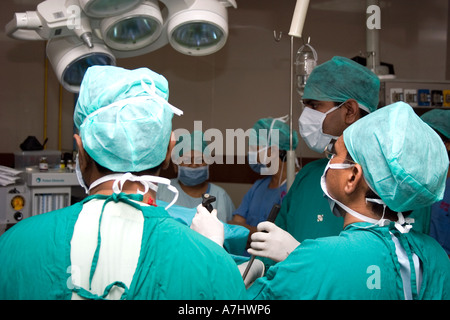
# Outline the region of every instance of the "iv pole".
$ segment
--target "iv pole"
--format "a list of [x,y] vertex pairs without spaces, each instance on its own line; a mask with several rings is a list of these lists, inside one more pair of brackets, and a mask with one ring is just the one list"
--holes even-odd
[[301,38],[304,24],[309,3],[309,0],[297,0],[293,16],[289,33],[288,33],[291,39],[290,44],[290,101],[289,119],[290,137],[290,148],[287,154],[287,190],[289,190],[294,181],[295,177],[295,156],[296,158],[295,150],[293,150],[293,129],[292,125],[293,109],[293,91],[294,85],[293,81],[294,77],[294,37]]

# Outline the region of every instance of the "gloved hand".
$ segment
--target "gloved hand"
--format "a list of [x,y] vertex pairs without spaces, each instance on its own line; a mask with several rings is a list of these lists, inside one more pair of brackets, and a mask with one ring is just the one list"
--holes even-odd
[[249,253],[256,256],[265,257],[269,258],[277,262],[283,261],[300,243],[286,231],[280,228],[271,222],[265,221],[258,224],[257,228],[258,232],[253,233],[251,237],[252,241],[248,250]]
[[192,221],[191,226],[190,226],[192,230],[196,231],[206,237],[215,242],[221,246],[223,246],[224,240],[224,228],[223,224],[217,217],[217,210],[213,209],[211,213],[204,207],[200,204],[197,208],[197,212]]
[[[265,268],[264,264],[261,260],[255,259],[252,264],[244,280],[244,283],[247,290],[253,283],[256,279],[263,276]],[[245,271],[250,261],[246,262],[238,265],[238,268],[242,276]]]

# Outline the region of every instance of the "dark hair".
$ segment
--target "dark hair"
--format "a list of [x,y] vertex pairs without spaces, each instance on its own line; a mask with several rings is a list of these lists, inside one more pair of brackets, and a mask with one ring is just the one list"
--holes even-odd
[[286,162],[287,160],[287,151],[285,150],[279,150],[279,157],[282,162]]
[[[163,162],[157,166],[153,168],[148,169],[138,172],[130,172],[133,174],[137,176],[148,175],[153,175],[157,174],[158,170],[162,167]],[[92,159],[96,166],[98,171],[103,174],[107,175],[108,174],[113,174],[114,172],[109,169],[102,166]]]
[[367,111],[360,108],[359,107],[360,117],[361,118],[362,118],[368,115],[369,113]]
[[[376,203],[372,202],[367,202],[371,205],[371,209],[380,219],[383,215],[383,210],[384,212],[384,218],[393,219],[398,214],[387,206],[384,210],[384,206],[381,204]],[[375,199],[381,199],[373,190],[369,188],[365,196],[366,198]],[[409,211],[402,212],[403,216],[406,217],[410,215],[412,211],[413,210],[409,210]]]

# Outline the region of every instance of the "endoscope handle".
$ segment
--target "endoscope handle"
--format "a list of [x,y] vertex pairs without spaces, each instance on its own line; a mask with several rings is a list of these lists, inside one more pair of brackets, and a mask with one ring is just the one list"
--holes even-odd
[[215,201],[216,201],[216,197],[211,195],[207,193],[206,193],[202,195],[202,206],[206,208],[209,212],[212,212],[213,208],[212,204],[211,203]]
[[[272,224],[275,220],[280,210],[281,206],[278,204],[274,204],[268,217],[266,221],[272,222]],[[255,258],[255,257],[256,256],[252,255],[248,264],[242,276],[243,280],[245,280],[248,273]]]
[[272,224],[275,220],[280,210],[281,206],[278,204],[274,204],[268,217],[266,221],[272,222]]

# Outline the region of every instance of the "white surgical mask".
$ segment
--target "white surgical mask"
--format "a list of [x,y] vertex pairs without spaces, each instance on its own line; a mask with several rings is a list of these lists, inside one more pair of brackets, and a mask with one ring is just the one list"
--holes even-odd
[[321,187],[326,196],[327,196],[331,211],[332,211],[335,216],[341,217],[342,215],[341,213],[336,206],[337,202],[344,210],[349,209],[349,208],[333,198],[329,193],[327,189],[326,180],[326,174],[329,168],[330,169],[345,169],[350,168],[354,166],[354,164],[341,163],[331,164],[329,161],[321,178]]
[[[383,226],[388,225],[391,221],[387,219],[384,219],[384,209],[382,218],[378,220],[370,218],[355,211],[332,197],[329,193],[327,189],[326,182],[326,174],[329,169],[345,169],[350,168],[354,166],[354,164],[342,163],[331,164],[329,161],[321,178],[321,187],[324,193],[327,197],[332,213],[338,217],[343,216],[336,206],[337,205],[347,212],[349,214],[362,221],[368,222],[372,224],[368,227],[379,226]],[[402,233],[408,233],[411,228],[412,228],[411,223],[413,223],[415,219],[404,218],[402,212],[397,213],[398,219],[395,223],[395,227]],[[386,204],[380,199],[376,199],[366,198],[366,202],[374,202],[383,205],[386,209]]]
[[78,154],[77,152],[76,159],[75,171],[77,179],[80,185],[84,189],[86,194],[90,193],[89,192],[89,190],[85,183],[83,178],[82,175],[79,163],[79,159]]
[[323,133],[323,123],[327,115],[342,106],[345,102],[330,109],[326,114],[308,107],[304,108],[304,109],[299,119],[299,130],[300,134],[309,148],[319,153],[323,152],[325,148],[330,142],[333,139],[337,140],[338,137]]

